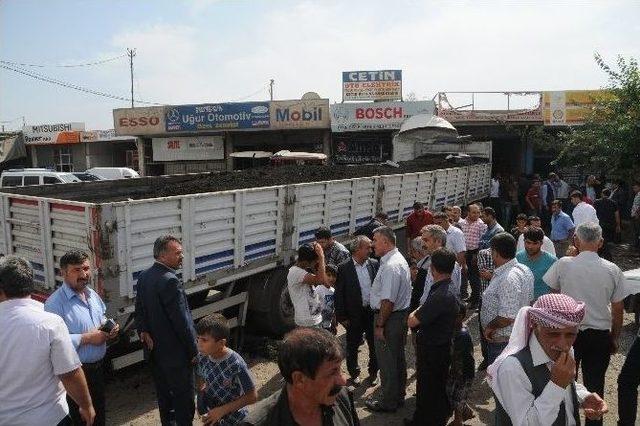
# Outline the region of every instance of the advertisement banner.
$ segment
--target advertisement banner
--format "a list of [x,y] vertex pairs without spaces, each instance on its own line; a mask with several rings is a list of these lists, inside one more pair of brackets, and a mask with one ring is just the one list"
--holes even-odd
[[268,129],[270,125],[269,102],[249,102],[245,103],[233,103],[211,104],[168,106],[166,112],[166,132],[213,130],[248,129]]
[[153,161],[159,161],[194,160],[220,160],[224,159],[224,142],[222,136],[183,137],[178,136],[170,138],[153,138],[152,142],[153,152]]
[[158,107],[141,107],[117,109],[113,110],[115,134],[120,136],[125,135],[131,136],[160,134],[165,133],[165,107],[160,106]]
[[608,92],[603,90],[575,90],[573,91],[553,91],[543,92],[543,112],[544,124],[547,126],[567,126],[584,124],[585,119],[591,112],[595,104],[595,100],[607,95]]
[[344,103],[331,105],[331,127],[333,132],[367,131],[376,130],[399,130],[402,123],[405,119],[418,114],[433,114],[435,109],[435,102],[431,101],[416,101],[412,102],[392,102],[358,103],[348,104]]
[[79,131],[85,130],[85,123],[75,122],[68,123],[48,124],[23,126],[24,141],[26,145],[66,144],[75,143],[79,143]]
[[309,100],[270,101],[270,129],[326,129],[330,127],[329,99],[312,99]]
[[451,123],[484,123],[507,122],[542,122],[542,110],[538,107],[537,109],[525,110],[464,110],[442,109],[438,111],[438,116],[445,119]]
[[378,71],[351,71],[342,73],[343,101],[395,100],[402,100],[402,70],[380,70]]
[[80,142],[84,142],[109,141],[115,140],[120,141],[126,140],[135,141],[134,137],[117,137],[114,129],[109,130],[93,130],[80,132]]

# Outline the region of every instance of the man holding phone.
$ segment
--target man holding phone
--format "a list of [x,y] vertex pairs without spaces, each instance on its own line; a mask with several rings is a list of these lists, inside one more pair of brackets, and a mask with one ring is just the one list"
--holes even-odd
[[[91,279],[91,267],[88,254],[78,250],[73,250],[64,254],[60,259],[60,271],[64,283],[45,301],[45,310],[58,315],[64,320],[82,365],[96,413],[94,425],[100,426],[105,425],[104,368],[102,361],[106,353],[106,341],[117,336],[120,327],[113,321],[105,318],[106,306],[98,294],[88,286]],[[77,404],[71,399],[67,398],[72,419],[75,425],[83,424]]]

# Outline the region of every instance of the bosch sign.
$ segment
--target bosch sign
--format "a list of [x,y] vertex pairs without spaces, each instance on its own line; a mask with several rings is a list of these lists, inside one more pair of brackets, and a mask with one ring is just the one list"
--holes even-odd
[[160,134],[165,132],[165,112],[164,107],[141,107],[139,108],[117,109],[113,111],[115,130],[117,135],[130,135],[134,136],[141,135],[145,135]]
[[400,118],[404,117],[403,108],[401,107],[388,107],[386,108],[356,108],[355,115],[355,119],[385,119]]
[[337,132],[379,130],[398,130],[405,119],[417,114],[433,114],[435,109],[435,103],[432,101],[416,101],[414,102],[383,102],[351,104],[347,103],[335,104],[331,106],[331,123],[332,131]]

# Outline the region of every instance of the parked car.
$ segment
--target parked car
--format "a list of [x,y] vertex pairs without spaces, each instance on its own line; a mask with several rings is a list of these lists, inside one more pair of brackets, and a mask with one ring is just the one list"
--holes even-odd
[[41,168],[22,168],[20,169],[10,169],[3,171],[0,177],[0,187],[11,187],[35,185],[69,183],[82,181],[72,173],[66,172],[57,172],[49,169]]
[[85,172],[73,172],[73,176],[74,175],[82,181],[95,181],[104,180],[104,179],[98,176]]
[[105,180],[111,180],[131,178],[140,178],[139,174],[134,170],[130,168],[124,167],[95,167],[87,170],[85,172],[99,177]]

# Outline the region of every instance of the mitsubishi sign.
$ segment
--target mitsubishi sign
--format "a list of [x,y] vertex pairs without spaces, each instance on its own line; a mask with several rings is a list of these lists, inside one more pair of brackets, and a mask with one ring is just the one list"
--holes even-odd
[[23,126],[24,141],[26,145],[66,144],[79,142],[79,131],[85,131],[85,123],[75,122],[69,123],[45,124]]

